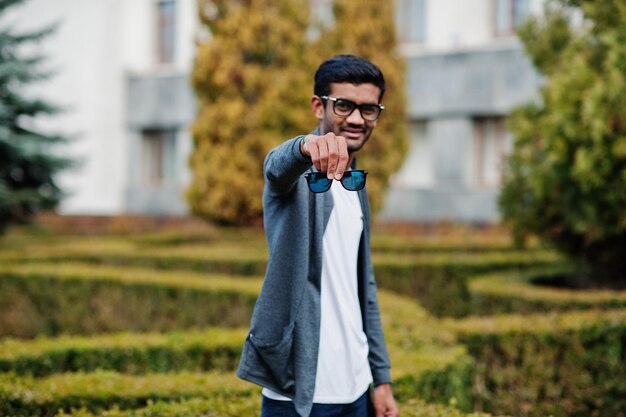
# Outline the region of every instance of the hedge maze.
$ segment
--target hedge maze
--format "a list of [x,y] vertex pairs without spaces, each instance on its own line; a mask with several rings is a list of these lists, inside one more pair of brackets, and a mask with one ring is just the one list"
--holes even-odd
[[[226,417],[260,415],[260,389],[233,376],[253,306],[261,284],[267,253],[262,231],[254,229],[214,229],[201,233],[77,236],[14,231],[0,240],[0,416],[129,417],[203,416]],[[555,416],[626,416],[626,293],[571,290],[540,285],[560,277],[572,267],[549,250],[533,245],[525,250],[515,249],[501,234],[484,237],[464,234],[442,237],[378,231],[372,243],[384,327],[393,365],[394,389],[404,417]]]

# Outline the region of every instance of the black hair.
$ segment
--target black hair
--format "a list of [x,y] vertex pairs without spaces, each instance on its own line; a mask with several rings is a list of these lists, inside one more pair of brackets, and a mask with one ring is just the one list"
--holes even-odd
[[330,83],[346,83],[359,84],[370,83],[376,85],[380,90],[379,102],[382,98],[386,89],[385,81],[381,70],[373,63],[363,58],[357,56],[344,54],[342,55],[337,55],[321,64],[315,74],[314,81],[314,94],[318,96],[326,96],[330,94]]

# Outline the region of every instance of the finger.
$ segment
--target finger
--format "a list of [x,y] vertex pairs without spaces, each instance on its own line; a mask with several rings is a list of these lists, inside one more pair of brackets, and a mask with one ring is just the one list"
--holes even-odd
[[319,171],[326,172],[328,167],[328,147],[326,135],[318,138],[317,142],[319,154],[319,162],[320,166]]
[[303,155],[306,156],[310,157],[311,156],[308,150],[308,146],[307,141],[309,138],[309,136],[307,136],[301,143],[301,145],[300,150]]
[[334,136],[329,138],[327,142],[328,148],[328,157],[327,178],[331,179],[335,178],[336,171],[338,167],[338,163],[339,155],[337,139],[339,138]]
[[339,181],[342,177],[345,171],[349,168],[348,165],[349,158],[346,141],[344,137],[338,135],[337,139],[338,157],[337,169],[335,171],[335,179]]
[[315,168],[319,171],[321,170],[319,158],[319,151],[318,147],[317,140],[312,140],[308,142],[306,142],[308,152],[309,152],[312,162]]

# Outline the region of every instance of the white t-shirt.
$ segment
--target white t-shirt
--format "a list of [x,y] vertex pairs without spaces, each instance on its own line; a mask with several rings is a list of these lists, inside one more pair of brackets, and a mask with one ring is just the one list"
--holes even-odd
[[[334,181],[331,189],[334,205],[323,238],[323,255],[321,279],[321,318],[320,341],[315,390],[313,401],[317,403],[336,404],[345,404],[354,402],[365,392],[372,381],[372,377],[368,359],[369,348],[363,326],[358,294],[357,271],[357,259],[360,240],[363,229],[363,217],[357,192],[345,190],[339,182]],[[279,400],[290,400],[264,387],[262,394],[269,398]]]

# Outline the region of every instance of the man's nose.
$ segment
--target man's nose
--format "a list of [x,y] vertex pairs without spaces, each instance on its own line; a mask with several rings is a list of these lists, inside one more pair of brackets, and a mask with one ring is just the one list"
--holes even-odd
[[366,122],[365,121],[362,116],[359,108],[355,108],[352,112],[348,117],[346,121],[350,124],[358,125],[362,125]]

